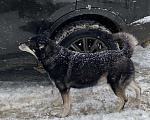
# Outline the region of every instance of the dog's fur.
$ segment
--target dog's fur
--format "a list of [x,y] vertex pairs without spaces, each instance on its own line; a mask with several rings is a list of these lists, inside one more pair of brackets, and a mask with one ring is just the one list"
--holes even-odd
[[51,78],[53,79],[56,86],[61,93],[56,101],[56,104],[60,102],[61,95],[64,105],[64,109],[62,113],[58,114],[58,117],[65,117],[69,114],[70,106],[70,102],[69,96],[71,87],[76,88],[81,88],[90,87],[96,85],[101,82],[102,78],[105,77],[107,82],[115,93],[115,95],[119,97],[121,101],[120,106],[114,111],[118,112],[123,109],[124,105],[127,100],[125,94],[125,90],[128,85],[131,85],[135,89],[138,99],[140,99],[140,91],[141,91],[140,87],[134,80],[134,75],[135,73],[133,63],[130,59],[137,44],[137,40],[131,35],[126,33],[122,33],[110,34],[106,33],[107,39],[105,40],[114,41],[121,41],[125,44],[122,50],[110,50],[97,53],[82,53],[71,51],[64,47],[60,46],[53,41],[44,36],[36,36],[31,38],[28,42],[22,43],[19,45],[20,50],[29,52],[35,56],[43,65],[43,66]]

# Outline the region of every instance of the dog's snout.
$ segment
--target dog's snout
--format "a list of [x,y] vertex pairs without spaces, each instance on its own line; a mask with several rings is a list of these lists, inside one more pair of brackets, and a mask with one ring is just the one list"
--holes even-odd
[[21,42],[20,44],[19,42],[19,47],[21,48],[25,48],[27,46],[26,43]]
[[28,42],[21,42],[20,41],[19,46],[25,46],[29,44]]
[[24,42],[20,42],[19,45],[22,45],[23,43]]
[[21,42],[20,44],[19,42],[19,49],[23,51],[26,49],[27,45],[25,43]]

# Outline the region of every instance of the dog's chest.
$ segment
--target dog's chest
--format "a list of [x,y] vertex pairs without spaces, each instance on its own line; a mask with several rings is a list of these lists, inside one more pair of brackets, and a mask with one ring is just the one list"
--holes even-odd
[[103,74],[100,78],[97,83],[97,85],[101,85],[107,83],[107,77],[108,73],[104,73],[106,74]]

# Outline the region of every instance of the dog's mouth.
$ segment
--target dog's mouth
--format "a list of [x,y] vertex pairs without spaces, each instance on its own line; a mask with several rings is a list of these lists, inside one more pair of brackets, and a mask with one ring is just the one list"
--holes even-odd
[[26,44],[22,43],[19,45],[19,49],[22,51],[25,51],[33,55],[37,58],[36,53],[35,55],[35,51],[31,50]]

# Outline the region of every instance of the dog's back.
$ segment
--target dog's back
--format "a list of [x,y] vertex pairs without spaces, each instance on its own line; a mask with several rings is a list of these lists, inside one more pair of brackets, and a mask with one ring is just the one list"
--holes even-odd
[[[128,77],[130,77],[130,74],[134,74],[134,67],[132,62],[131,59],[123,55],[118,51],[111,50],[113,51],[105,51],[100,53],[90,54],[83,54],[77,53],[73,55],[72,54],[70,58],[69,56],[68,70],[66,71],[67,79],[65,82],[67,85],[67,83],[70,84],[70,87],[82,88],[85,87],[92,86],[96,84],[101,82],[101,76],[105,74],[106,78],[112,74],[112,75],[116,75],[117,74],[118,79],[123,74],[128,74]],[[128,84],[130,83],[130,79],[127,83],[127,80],[123,82],[125,82]],[[105,82],[110,82],[109,80]]]

